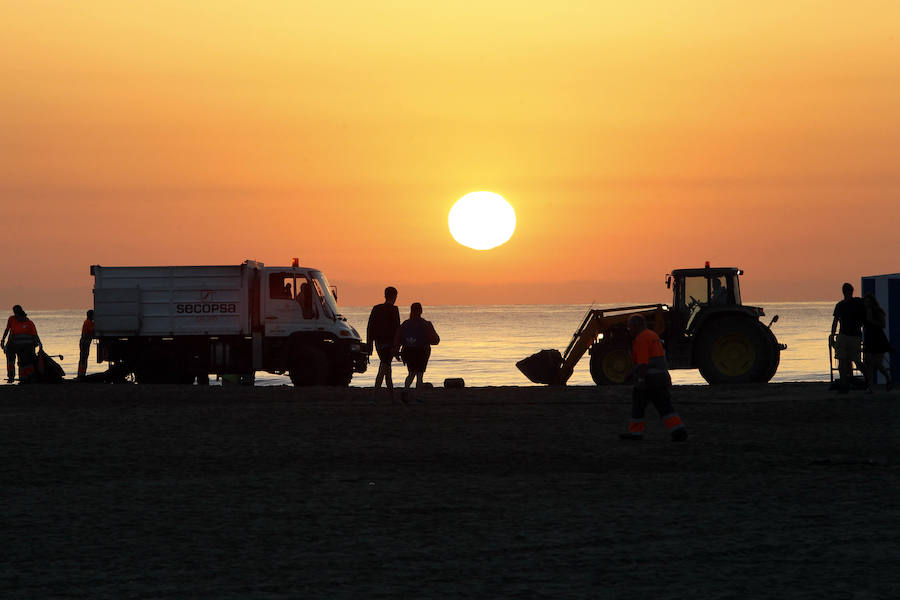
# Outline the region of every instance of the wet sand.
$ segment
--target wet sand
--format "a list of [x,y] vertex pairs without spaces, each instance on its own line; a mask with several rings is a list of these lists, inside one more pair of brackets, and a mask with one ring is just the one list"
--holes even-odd
[[628,419],[628,388],[483,388],[429,391],[424,404],[394,405],[367,389],[219,388],[64,385],[60,387],[0,387],[0,467],[2,471],[3,559],[0,563],[0,598],[184,598],[577,598],[894,598],[900,596],[900,393],[834,395],[822,384],[780,384],[734,388],[680,387],[672,397],[692,433],[687,444],[671,444],[650,407],[647,440],[635,444],[616,439]]

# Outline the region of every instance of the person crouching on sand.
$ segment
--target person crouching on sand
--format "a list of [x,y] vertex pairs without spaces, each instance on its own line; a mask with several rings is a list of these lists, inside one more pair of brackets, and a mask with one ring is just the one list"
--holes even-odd
[[688,435],[684,424],[672,406],[670,398],[671,379],[669,374],[663,346],[659,337],[654,331],[647,329],[645,320],[643,316],[636,314],[630,317],[627,322],[627,329],[633,340],[632,356],[634,384],[632,398],[632,411],[627,433],[620,434],[620,439],[630,441],[642,440],[645,427],[645,410],[648,403],[652,402],[670,434],[672,441],[685,441]]
[[407,402],[407,395],[414,378],[416,382],[416,390],[422,385],[422,380],[430,356],[431,346],[439,343],[440,339],[431,322],[422,318],[423,309],[421,303],[415,302],[410,306],[410,317],[402,323],[396,334],[394,342],[394,354],[400,358],[406,364],[408,372],[401,398],[402,402]]

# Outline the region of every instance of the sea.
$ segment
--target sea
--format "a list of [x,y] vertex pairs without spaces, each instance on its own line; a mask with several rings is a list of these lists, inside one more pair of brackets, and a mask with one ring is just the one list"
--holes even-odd
[[[554,348],[563,352],[590,307],[583,305],[490,305],[486,306],[427,306],[424,317],[433,323],[442,341],[434,348],[424,380],[440,386],[446,378],[463,378],[466,386],[535,386],[517,370],[516,362],[540,350]],[[779,341],[789,346],[781,355],[781,361],[773,382],[814,382],[830,380],[830,363],[827,341],[832,319],[834,302],[772,303],[752,303],[764,307],[766,315],[763,319],[767,324],[775,314],[780,318],[772,327]],[[47,353],[64,357],[59,361],[68,378],[74,378],[77,370],[79,336],[84,317],[84,309],[29,312],[29,317],[34,321]],[[342,307],[342,315],[364,335],[370,307]],[[567,385],[594,385],[589,370],[589,357],[587,353],[577,365]],[[696,369],[672,371],[673,383],[685,385],[706,385]],[[365,373],[354,375],[351,386],[372,386],[377,372],[377,357]],[[256,385],[290,385],[289,377],[260,372],[256,378]],[[87,373],[104,371],[107,366],[96,362],[96,347],[93,347]],[[394,363],[394,381],[401,384],[407,372],[402,364]],[[603,308],[613,305],[597,305],[593,308]],[[220,383],[211,377],[212,386]]]

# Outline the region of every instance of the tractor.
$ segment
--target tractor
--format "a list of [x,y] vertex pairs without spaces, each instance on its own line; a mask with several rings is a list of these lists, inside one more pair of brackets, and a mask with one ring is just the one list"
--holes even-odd
[[532,382],[563,386],[586,351],[590,356],[590,372],[596,385],[625,384],[631,372],[631,339],[625,326],[630,315],[640,314],[664,342],[669,369],[697,368],[709,384],[768,382],[776,372],[784,345],[779,343],[771,329],[777,315],[766,326],[760,320],[765,314],[762,308],[742,305],[739,282],[742,271],[736,268],[712,268],[708,264],[703,268],[673,270],[666,277],[666,285],[674,292],[672,305],[656,304],[589,310],[563,354],[555,350],[544,350],[518,362],[517,366]]

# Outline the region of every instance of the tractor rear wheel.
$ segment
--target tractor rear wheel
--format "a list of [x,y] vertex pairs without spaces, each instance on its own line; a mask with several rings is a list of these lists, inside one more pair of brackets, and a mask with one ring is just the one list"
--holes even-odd
[[597,345],[591,349],[590,370],[593,380],[598,386],[623,384],[632,367],[631,353],[629,346],[618,344]]
[[765,340],[768,361],[765,367],[760,371],[759,376],[756,381],[764,383],[770,381],[776,372],[780,362],[780,356],[781,348],[774,334],[771,330],[760,323],[757,323],[763,332],[763,336]]
[[292,354],[291,361],[290,378],[294,386],[326,385],[328,376],[328,359],[323,351],[311,346],[303,345],[296,348]]
[[767,373],[777,367],[777,356],[772,355],[772,348],[758,322],[748,317],[730,316],[721,318],[707,324],[699,334],[694,349],[695,362],[705,380],[711,384],[741,383],[767,381],[771,378],[771,374],[766,378]]

